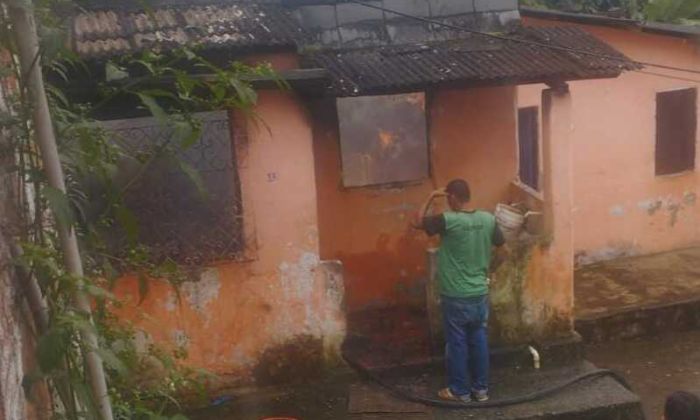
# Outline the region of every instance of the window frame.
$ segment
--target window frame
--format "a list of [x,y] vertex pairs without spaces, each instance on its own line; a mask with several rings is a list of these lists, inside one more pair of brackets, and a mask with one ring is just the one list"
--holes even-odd
[[[518,165],[517,176],[518,183],[523,187],[532,191],[537,194],[541,193],[542,187],[542,171],[541,167],[542,161],[541,155],[542,151],[541,144],[541,109],[539,105],[516,106],[516,121],[517,161]],[[521,113],[527,110],[534,111],[534,128],[535,132],[533,140],[536,149],[533,155],[535,160],[534,165],[534,173],[536,186],[529,185],[522,177],[522,165],[521,118]]]
[[[698,106],[697,102],[698,96],[698,89],[695,87],[683,87],[675,89],[665,90],[655,92],[654,102],[655,106],[655,114],[654,118],[655,126],[654,149],[654,177],[671,177],[694,172],[696,168],[697,152],[698,122]],[[692,135],[689,135],[689,144],[685,145],[676,145],[680,150],[687,148],[688,162],[679,162],[682,167],[669,169],[675,162],[669,162],[661,161],[665,158],[659,154],[660,147],[666,144],[668,148],[674,145],[672,142],[663,142],[662,135],[669,136],[673,133],[662,133],[662,116],[660,97],[664,95],[679,94],[684,92],[692,92],[693,96],[692,113],[692,129]],[[668,114],[673,112],[671,110],[667,110]],[[675,126],[671,120],[671,126]]]
[[[222,256],[218,258],[206,259],[195,266],[208,267],[213,266],[222,262],[244,262],[258,259],[257,250],[257,239],[253,209],[253,203],[250,189],[251,181],[247,163],[248,159],[247,118],[240,112],[228,110],[217,110],[219,111],[201,112],[195,115],[203,121],[226,119],[228,128],[228,137],[230,144],[232,169],[234,178],[231,182],[235,185],[237,177],[238,186],[232,185],[233,188],[238,190],[240,205],[240,213],[231,214],[232,217],[241,217],[240,234],[243,242],[241,248],[233,252],[231,258]],[[141,117],[112,118],[99,121],[100,126],[108,130],[124,128],[151,120],[155,121],[155,117],[149,116]]]
[[398,93],[392,93],[377,95],[365,95],[354,98],[371,97],[401,96],[405,95],[420,94],[423,96],[423,111],[425,147],[425,156],[426,162],[425,173],[415,178],[402,180],[371,182],[360,185],[346,184],[345,173],[345,161],[343,155],[343,140],[341,124],[341,117],[339,103],[339,98],[334,98],[333,103],[335,110],[336,125],[337,129],[338,155],[341,170],[340,183],[341,188],[345,190],[370,189],[387,189],[406,186],[420,185],[431,178],[433,173],[432,150],[430,134],[430,109],[431,95],[429,91],[422,90],[417,91]]

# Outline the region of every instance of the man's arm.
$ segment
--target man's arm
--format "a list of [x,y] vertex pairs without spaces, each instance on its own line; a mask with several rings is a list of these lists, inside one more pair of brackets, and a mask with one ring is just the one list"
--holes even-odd
[[412,226],[417,229],[425,230],[425,221],[431,209],[434,199],[446,195],[444,189],[439,189],[432,192],[426,200],[421,207],[419,211],[415,216],[412,222]]
[[445,229],[445,220],[443,215],[429,215],[433,202],[436,197],[444,196],[445,194],[444,190],[437,190],[432,192],[419,211],[415,216],[411,224],[414,228],[424,230],[427,234],[431,236],[444,233]]
[[494,230],[492,240],[493,245],[495,248],[490,269],[491,269],[491,272],[495,272],[506,260],[510,255],[510,250],[507,245],[503,234],[498,224],[496,224]]

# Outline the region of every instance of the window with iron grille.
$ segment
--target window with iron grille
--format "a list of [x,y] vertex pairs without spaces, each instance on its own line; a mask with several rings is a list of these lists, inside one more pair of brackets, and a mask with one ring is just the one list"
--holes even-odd
[[693,88],[656,93],[656,132],[655,171],[656,175],[664,175],[678,173],[694,169],[695,165],[697,117],[696,106],[697,90]]
[[[150,248],[153,259],[159,262],[169,259],[184,265],[199,265],[218,260],[238,259],[244,249],[243,213],[240,184],[236,164],[235,149],[232,145],[230,123],[227,112],[213,112],[195,115],[202,123],[201,136],[190,148],[177,149],[176,156],[161,155],[149,165],[125,161],[120,164],[121,172],[132,173],[143,172],[127,191],[125,198],[126,207],[133,213],[138,223],[138,241]],[[106,129],[114,134],[114,141],[131,151],[128,155],[137,156],[142,151],[152,150],[172,140],[174,129],[160,125],[154,118],[135,118],[103,122]],[[198,172],[201,185],[184,169],[181,161]],[[125,237],[124,233],[116,235],[116,247],[124,246]]]
[[539,190],[539,148],[538,139],[539,135],[538,122],[539,111],[538,107],[527,107],[518,109],[518,132],[519,154],[519,177],[521,182],[535,190]]

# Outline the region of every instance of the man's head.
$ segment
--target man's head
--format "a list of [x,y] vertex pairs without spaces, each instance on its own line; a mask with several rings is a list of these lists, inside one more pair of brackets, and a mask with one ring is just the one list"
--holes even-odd
[[697,395],[683,391],[678,391],[671,394],[667,399],[665,405],[664,418],[667,420],[696,420],[700,419],[700,399]]
[[468,183],[462,179],[454,179],[448,183],[445,189],[449,206],[453,210],[461,210],[465,204],[470,201],[471,195]]

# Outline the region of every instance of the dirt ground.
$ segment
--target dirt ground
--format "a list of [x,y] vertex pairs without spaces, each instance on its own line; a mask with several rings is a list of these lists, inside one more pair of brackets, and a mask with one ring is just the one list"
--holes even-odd
[[604,343],[588,346],[586,350],[586,358],[600,367],[616,370],[623,374],[629,381],[633,389],[641,398],[647,420],[661,419],[665,397],[672,392],[678,390],[685,390],[700,392],[700,330],[686,332],[670,333],[662,336],[636,339],[625,341]]
[[700,297],[700,268],[697,263],[700,259],[700,248],[696,247],[682,250],[638,257],[623,258],[583,267],[575,272],[576,319],[592,318],[632,308],[646,307],[673,302],[680,302]]

